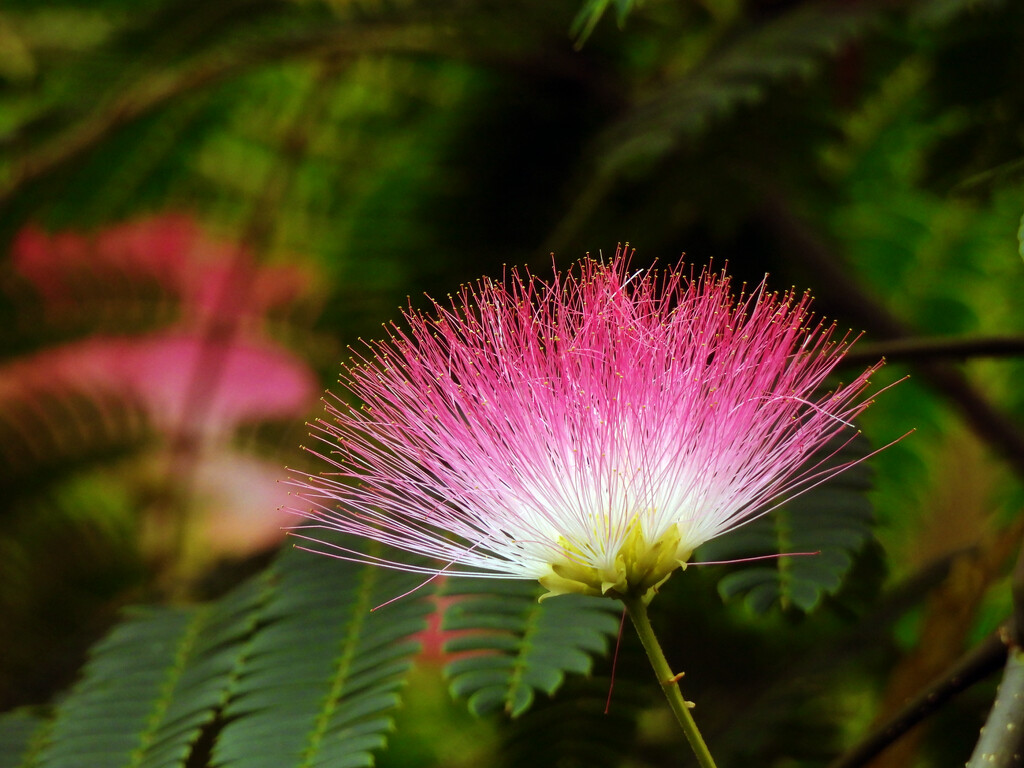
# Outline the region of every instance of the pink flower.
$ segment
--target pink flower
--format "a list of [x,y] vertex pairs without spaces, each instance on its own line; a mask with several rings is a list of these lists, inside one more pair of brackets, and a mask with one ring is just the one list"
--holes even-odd
[[762,283],[752,293],[733,298],[728,277],[705,271],[696,280],[676,270],[630,272],[628,256],[621,249],[608,265],[589,258],[549,283],[513,270],[501,284],[484,279],[427,314],[405,310],[406,329],[397,326],[344,367],[340,383],[359,406],[338,398],[327,404],[330,420],[318,422],[318,438],[337,448],[324,456],[334,469],[299,483],[309,522],[296,534],[317,542],[317,532],[330,528],[441,561],[436,565],[412,565],[329,544],[336,557],[420,572],[537,579],[551,592],[648,596],[701,544],[741,525],[841,470],[807,462],[869,404],[861,398],[873,367],[848,384],[822,395],[824,382],[845,353],[848,339],[832,340],[833,329],[811,319],[808,295],[769,293]]
[[110,302],[111,293],[119,299],[154,300],[152,292],[139,292],[143,287],[159,288],[180,299],[182,317],[188,321],[257,320],[273,309],[285,307],[307,293],[313,277],[300,268],[257,264],[250,252],[238,244],[209,237],[195,219],[185,214],[168,213],[117,224],[92,234],[65,232],[50,235],[33,224],[23,228],[15,238],[10,253],[15,270],[35,286],[51,315],[94,302]]

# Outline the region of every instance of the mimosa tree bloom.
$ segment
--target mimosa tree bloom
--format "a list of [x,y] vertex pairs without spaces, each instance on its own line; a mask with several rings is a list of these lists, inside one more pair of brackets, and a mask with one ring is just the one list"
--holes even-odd
[[808,460],[844,429],[868,404],[861,396],[875,367],[827,393],[824,382],[844,355],[849,341],[809,315],[809,295],[769,293],[764,284],[734,297],[726,274],[631,269],[622,248],[608,264],[589,258],[549,282],[512,270],[502,282],[483,279],[425,313],[406,309],[404,320],[344,366],[340,381],[345,395],[331,399],[315,435],[335,448],[322,454],[333,469],[299,483],[309,522],[294,533],[317,542],[317,531],[330,528],[434,559],[437,565],[417,566],[333,545],[334,556],[419,572],[536,579],[550,592],[649,597],[676,568],[684,567],[696,547],[749,521],[844,469]]

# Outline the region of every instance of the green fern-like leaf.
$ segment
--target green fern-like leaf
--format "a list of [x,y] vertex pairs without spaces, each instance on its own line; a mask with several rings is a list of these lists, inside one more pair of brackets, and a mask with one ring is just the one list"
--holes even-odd
[[12,507],[17,499],[31,498],[55,485],[57,481],[87,469],[130,455],[146,445],[151,438],[151,431],[142,409],[127,398],[108,394],[77,392],[74,386],[45,388],[27,378],[22,386],[31,394],[18,396],[0,395],[0,488],[3,498],[0,511]]
[[634,0],[587,0],[574,19],[570,29],[570,35],[574,38],[577,48],[581,48],[594,30],[609,6],[614,2],[617,20],[620,27],[623,25],[634,5]]
[[385,744],[385,734],[392,727],[391,712],[399,702],[398,693],[419,644],[409,638],[424,628],[428,605],[419,599],[405,599],[371,614],[370,610],[416,585],[418,578],[381,568],[363,567],[302,551],[290,551],[280,559],[275,577],[279,581],[270,596],[263,619],[267,623],[252,639],[224,716],[226,723],[213,749],[213,765],[246,768],[284,768],[292,766],[372,766],[372,752]]
[[0,768],[30,768],[36,764],[35,759],[41,735],[45,733],[48,724],[41,718],[26,711],[17,710],[0,716]]
[[233,671],[251,625],[250,620],[259,594],[253,583],[213,604],[186,608],[138,608],[93,650],[82,679],[58,710],[39,764],[42,768],[79,768],[83,766],[127,766],[133,768],[164,768],[183,766],[203,726],[212,720],[224,702]]
[[637,159],[653,160],[671,151],[681,140],[703,133],[708,127],[740,106],[761,101],[772,84],[793,78],[808,77],[816,72],[823,59],[839,50],[843,43],[863,32],[879,13],[872,3],[844,4],[817,3],[805,5],[769,23],[752,30],[711,56],[701,65],[654,92],[616,124],[612,125],[599,141],[597,152],[604,174],[613,173]]
[[590,672],[594,656],[607,652],[608,640],[618,631],[620,604],[608,599],[569,595],[538,602],[541,588],[533,583],[510,580],[473,579],[453,579],[445,592],[459,597],[447,610],[443,624],[445,630],[466,631],[466,634],[448,641],[444,649],[450,653],[470,653],[451,662],[445,667],[452,695],[467,699],[470,710],[479,716],[502,708],[514,718],[530,709],[537,690],[552,696],[562,684],[566,673],[586,674]]
[[[715,561],[778,553],[782,555],[771,564],[743,567],[729,573],[719,581],[718,588],[724,600],[742,596],[747,606],[756,614],[763,614],[776,603],[808,612],[817,606],[825,594],[835,594],[853,562],[853,557],[871,536],[872,507],[864,492],[871,488],[869,467],[862,463],[848,469],[825,484],[791,500],[774,512],[700,548],[695,560]],[[858,438],[841,449],[827,464],[834,466],[858,460],[867,453],[866,439]],[[785,556],[797,552],[817,552],[815,555]],[[827,447],[822,455],[832,453]]]
[[[93,650],[80,682],[58,708],[37,760],[10,762],[11,766],[65,767],[174,768],[212,764],[223,766],[370,766],[391,725],[390,712],[398,702],[397,693],[418,644],[409,637],[424,628],[428,605],[419,599],[402,601],[375,614],[370,609],[416,585],[416,577],[372,567],[362,567],[307,553],[288,551],[264,574],[209,605],[172,608],[138,608]],[[30,752],[35,725],[10,715],[0,722],[0,745],[14,757]]]

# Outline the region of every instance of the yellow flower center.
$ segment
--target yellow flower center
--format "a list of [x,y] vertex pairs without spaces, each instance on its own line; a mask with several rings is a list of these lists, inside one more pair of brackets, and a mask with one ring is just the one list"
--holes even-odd
[[610,596],[641,595],[645,603],[650,601],[660,586],[676,569],[685,568],[693,549],[682,547],[682,537],[678,524],[673,525],[655,541],[649,543],[638,518],[634,515],[622,544],[610,566],[597,567],[588,563],[579,546],[563,537],[558,542],[567,553],[565,561],[550,564],[550,571],[538,580],[548,591],[541,599],[563,594],[605,595]]

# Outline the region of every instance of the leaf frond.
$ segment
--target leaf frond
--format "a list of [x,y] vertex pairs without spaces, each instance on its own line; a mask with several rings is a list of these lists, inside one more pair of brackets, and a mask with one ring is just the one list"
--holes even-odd
[[399,691],[418,645],[410,636],[423,629],[429,606],[420,599],[403,600],[371,613],[371,609],[415,585],[415,575],[341,562],[300,551],[285,552],[276,568],[275,583],[262,617],[265,625],[253,636],[223,716],[226,723],[212,750],[214,766],[272,767],[287,766],[372,766],[372,752],[384,745],[386,733],[392,728],[391,713],[399,702]]
[[566,673],[590,674],[594,657],[607,652],[609,639],[618,632],[620,605],[610,599],[566,595],[539,602],[540,587],[532,583],[483,579],[454,579],[446,589],[446,594],[458,596],[445,613],[443,629],[466,633],[448,641],[444,648],[448,653],[467,654],[451,661],[445,671],[453,696],[467,699],[470,710],[479,716],[501,709],[514,718],[531,708],[537,691],[553,695],[563,683]]

